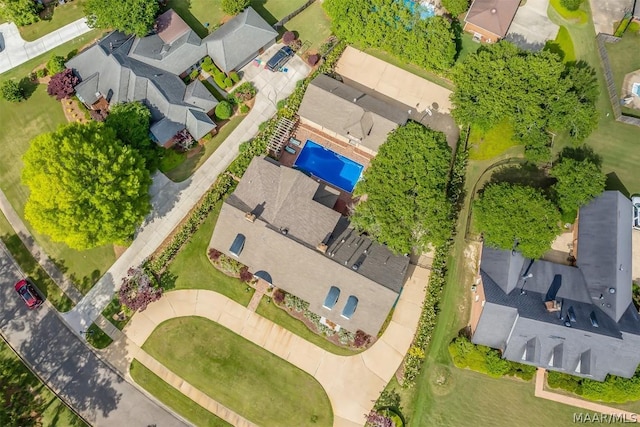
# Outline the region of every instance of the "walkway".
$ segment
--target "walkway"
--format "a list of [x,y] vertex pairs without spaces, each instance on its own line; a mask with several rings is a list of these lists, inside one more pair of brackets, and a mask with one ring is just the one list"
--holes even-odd
[[535,396],[541,398],[584,409],[590,412],[611,415],[626,420],[623,422],[640,422],[640,416],[634,413],[596,403],[556,393],[544,390],[546,379],[545,375],[546,370],[542,368],[538,368],[536,373],[535,386]]
[[[379,396],[400,365],[412,342],[418,322],[430,272],[425,269],[411,266],[409,277],[398,302],[391,321],[385,332],[370,349],[353,356],[339,356],[322,349],[228,298],[215,292],[202,290],[185,290],[168,292],[157,302],[152,303],[145,311],[135,315],[123,331],[127,338],[115,341],[102,354],[123,372],[128,372],[131,361],[135,358],[152,370],[156,369],[155,362],[140,357],[140,348],[159,324],[169,319],[187,316],[200,316],[214,321],[309,373],[322,385],[331,402],[334,415],[334,426],[344,427],[363,426],[364,414],[368,413]],[[173,379],[160,372],[160,376],[186,395],[193,393],[188,386],[181,386]]]
[[86,18],[81,18],[46,35],[32,42],[27,42],[22,39],[17,26],[13,23],[8,23],[0,24],[0,33],[4,40],[4,49],[0,54],[0,73],[3,73],[19,65],[75,38],[91,30],[86,23]]

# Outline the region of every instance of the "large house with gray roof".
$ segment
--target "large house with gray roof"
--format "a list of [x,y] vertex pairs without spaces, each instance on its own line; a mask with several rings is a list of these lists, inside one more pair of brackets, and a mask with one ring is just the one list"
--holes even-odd
[[580,209],[577,228],[577,244],[574,248],[575,265],[563,265],[543,260],[526,259],[516,251],[505,251],[484,246],[481,258],[479,292],[483,297],[483,307],[477,325],[472,325],[472,342],[501,350],[503,357],[509,360],[601,381],[609,374],[628,378],[634,375],[640,361],[640,317],[632,301],[632,247],[631,243],[632,223],[632,206],[629,200],[618,191],[607,191]]
[[338,197],[336,191],[297,170],[283,166],[270,158],[255,157],[249,166],[237,188],[224,202],[211,239],[210,246],[246,265],[255,276],[308,302],[310,310],[321,316],[326,325],[337,325],[353,332],[360,330],[374,336],[379,332],[389,312],[396,302],[402,289],[409,264],[409,257],[394,254],[385,246],[376,243],[356,232],[345,218],[332,209]]
[[[116,30],[85,51],[70,60],[66,64],[82,81],[75,87],[78,98],[92,110],[105,110],[110,105],[123,102],[142,101],[152,112],[151,136],[159,145],[167,147],[173,144],[175,134],[185,129],[198,141],[217,127],[211,117],[217,101],[205,86],[197,79],[187,85],[182,78],[198,67],[204,58],[209,55],[226,66],[225,55],[219,55],[217,40],[227,34],[230,27],[237,36],[229,39],[225,45],[228,52],[242,52],[243,60],[238,60],[232,54],[234,67],[227,71],[238,69],[275,41],[277,33],[250,7],[203,40],[172,9],[158,16],[153,33],[141,38],[126,35]],[[260,33],[253,31],[256,26],[262,28]]]

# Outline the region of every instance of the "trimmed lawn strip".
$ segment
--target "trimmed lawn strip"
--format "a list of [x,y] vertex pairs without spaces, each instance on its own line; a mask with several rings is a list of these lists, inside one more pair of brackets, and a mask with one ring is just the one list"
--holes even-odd
[[211,290],[222,294],[244,306],[247,306],[254,292],[253,288],[247,291],[247,285],[238,279],[227,276],[215,268],[211,263],[207,255],[208,246],[223,202],[218,202],[209,216],[185,245],[169,266],[168,271],[176,277],[175,287],[167,290],[192,289],[198,289]]
[[285,30],[294,31],[298,36],[303,43],[310,41],[309,51],[316,51],[331,34],[331,23],[328,17],[324,11],[320,2],[316,1],[306,9],[298,15],[285,24]]
[[561,4],[561,0],[550,0],[549,7],[554,9],[561,17],[571,23],[576,24],[585,24],[589,19],[589,14],[585,11],[585,7],[581,6],[577,11],[571,11],[567,9]]
[[49,301],[60,312],[66,312],[73,308],[75,304],[57,285],[49,276],[36,260],[14,231],[2,213],[0,213],[0,238],[14,258],[22,271],[30,278],[31,278],[43,297]]
[[181,182],[187,179],[207,160],[242,121],[247,115],[236,115],[222,125],[218,133],[206,141],[198,154],[188,157],[174,168],[164,172],[168,178],[175,182]]
[[87,0],[76,0],[60,5],[56,2],[52,2],[43,12],[48,15],[48,19],[42,19],[38,22],[27,26],[19,27],[20,34],[25,41],[33,41],[45,35],[77,20],[85,16],[84,9],[84,4]]
[[114,341],[93,322],[86,332],[86,339],[89,344],[98,349],[104,349]]
[[267,297],[263,297],[256,311],[256,313],[268,319],[304,339],[333,354],[344,356],[350,356],[358,353],[361,351],[353,350],[335,345],[324,338],[310,330],[303,322],[293,317],[283,310],[276,306],[275,302],[267,302]]
[[571,36],[569,32],[565,26],[561,26],[558,33],[556,38],[553,44],[557,46],[561,50],[563,54],[563,62],[572,62],[576,60],[575,52],[573,42]]
[[321,426],[332,425],[333,417],[329,400],[322,387],[312,376],[216,323],[200,317],[187,317],[168,320],[159,325],[144,344],[142,348],[176,374],[209,396],[246,418],[262,426],[300,426],[314,424]]
[[483,132],[472,128],[469,137],[469,159],[474,160],[488,160],[502,154],[510,148],[521,144],[513,139],[513,127],[506,121],[503,122],[486,132]]
[[27,368],[4,340],[0,339],[0,356],[1,358],[10,360],[11,364],[15,369],[13,371],[3,373],[3,376],[23,376],[20,382],[22,388],[29,388],[41,404],[39,408],[31,408],[42,415],[38,425],[47,426],[86,426],[87,424],[72,411],[36,376]]
[[135,382],[137,383],[163,403],[185,418],[199,427],[231,427],[231,425],[207,410],[203,408],[164,381],[150,370],[136,360],[132,361],[130,373]]

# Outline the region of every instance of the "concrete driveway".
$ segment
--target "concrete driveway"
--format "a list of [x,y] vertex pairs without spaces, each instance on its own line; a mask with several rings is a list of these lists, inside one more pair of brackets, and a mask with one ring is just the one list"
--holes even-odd
[[635,0],[590,0],[590,5],[596,34],[600,33],[613,34],[615,30],[614,23],[621,20],[627,11],[631,11]]
[[141,426],[156,425],[166,427],[176,427],[188,425],[152,400],[117,374],[91,351],[83,342],[66,327],[55,310],[46,304],[35,310],[28,310],[12,287],[23,275],[10,256],[4,245],[0,243],[0,325],[0,331],[10,344],[43,380],[86,419],[92,426]]
[[559,30],[559,26],[551,21],[548,17],[547,12],[549,5],[549,0],[528,0],[524,6],[519,7],[508,31],[506,39],[526,50],[537,51],[542,49],[547,41],[555,39]]
[[0,24],[0,32],[1,36],[4,41],[4,49],[0,54],[0,73],[3,73],[62,44],[90,31],[85,18],[82,18],[78,20],[60,28],[32,42],[27,42],[23,40],[15,23],[8,23]]

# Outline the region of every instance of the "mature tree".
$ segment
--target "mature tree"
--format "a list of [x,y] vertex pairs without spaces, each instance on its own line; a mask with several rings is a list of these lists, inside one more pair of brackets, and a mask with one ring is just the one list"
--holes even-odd
[[512,44],[504,41],[490,46],[483,46],[475,53],[470,55],[454,69],[453,76],[456,86],[452,99],[455,108],[452,114],[461,123],[472,124],[486,131],[506,119],[513,125],[515,137],[537,151],[549,140],[548,130],[567,131],[577,141],[584,139],[597,124],[597,115],[594,102],[597,95],[597,82],[592,68],[585,65],[567,66],[553,53],[546,51],[532,53],[524,51]]
[[39,419],[44,408],[42,402],[39,402],[38,395],[31,390],[41,386],[38,381],[15,356],[11,357],[9,351],[0,355],[0,425],[7,426],[14,426],[29,427],[42,425]]
[[426,19],[422,19],[408,8],[404,2],[390,2],[386,0],[325,0],[322,5],[332,20],[332,26],[335,34],[346,41],[366,47],[374,47],[386,50],[402,59],[425,68],[442,71],[452,67],[456,53],[456,37],[450,21],[438,16]]
[[549,249],[559,230],[558,225],[560,215],[555,205],[541,194],[540,190],[527,186],[515,185],[508,183],[493,183],[486,186],[479,200],[475,202],[473,211],[478,228],[483,233],[485,243],[493,247],[508,250],[512,249],[517,241],[517,248],[524,256],[535,259],[540,257]]
[[127,273],[127,276],[122,279],[122,284],[118,292],[118,298],[120,303],[133,311],[144,311],[149,304],[160,299],[163,291],[161,287],[154,283],[154,279],[141,268],[130,268]]
[[0,18],[14,23],[19,26],[25,26],[39,21],[39,11],[42,10],[42,5],[33,0],[0,0]]
[[33,139],[24,157],[23,182],[31,191],[25,207],[25,216],[37,231],[50,236],[55,241],[64,242],[72,248],[85,249],[106,244],[127,242],[150,209],[148,191],[151,181],[143,159],[138,152],[123,144],[116,137],[116,132],[100,123],[92,122],[85,125],[74,123],[60,127],[54,132],[40,135]]
[[366,200],[357,205],[351,217],[352,224],[359,229],[367,232],[376,239],[397,253],[408,253],[414,248],[420,251],[426,249],[430,244],[439,245],[445,241],[449,233],[450,204],[447,199],[446,190],[451,159],[451,153],[444,134],[426,128],[414,122],[410,122],[391,133],[357,185],[355,191],[356,196],[366,196]]
[[115,130],[117,138],[130,147],[135,149],[144,157],[147,168],[151,172],[156,171],[158,164],[158,146],[153,142],[149,136],[150,123],[151,119],[151,112],[145,105],[140,102],[133,102],[116,104],[110,107],[109,114],[105,121],[105,125]]
[[243,10],[249,6],[251,0],[222,0],[221,6],[223,11],[227,14],[232,15],[236,15],[243,11]]
[[65,70],[65,64],[66,60],[64,56],[53,55],[49,60],[46,65],[47,70],[50,75],[54,75],[59,73]]
[[88,0],[85,6],[85,10],[88,25],[93,28],[115,29],[127,34],[132,34],[141,37],[145,36],[153,27],[156,16],[159,10],[159,2],[146,0]]
[[442,4],[447,11],[454,17],[456,17],[467,11],[469,7],[469,0],[442,0]]
[[69,98],[75,93],[75,87],[80,81],[78,77],[74,75],[73,71],[70,69],[65,69],[65,70],[51,77],[47,89],[48,94],[51,96],[55,96],[58,101],[64,98]]
[[571,154],[577,153],[575,148],[563,151],[551,170],[551,175],[558,180],[553,187],[555,195],[556,203],[563,213],[574,214],[579,207],[585,204],[603,192],[605,188],[606,176],[602,171],[599,159],[592,156],[576,156]]
[[19,102],[25,99],[25,95],[23,91],[18,82],[11,80],[5,80],[0,87],[0,96],[4,99],[11,102]]

